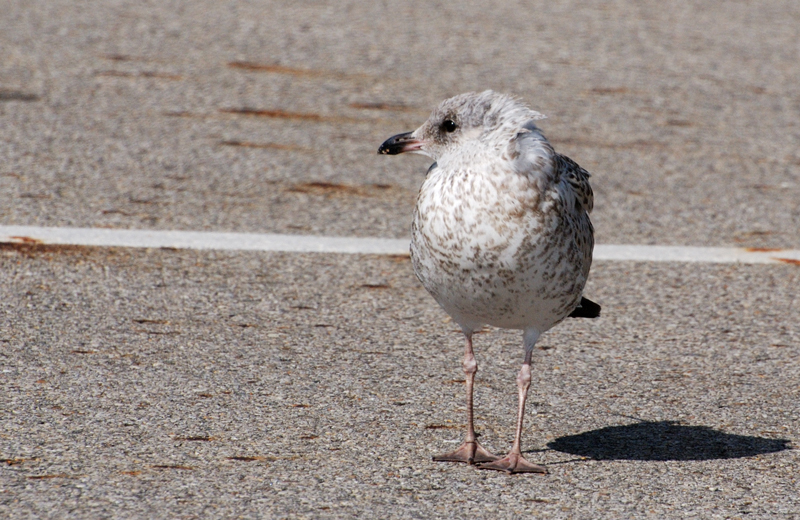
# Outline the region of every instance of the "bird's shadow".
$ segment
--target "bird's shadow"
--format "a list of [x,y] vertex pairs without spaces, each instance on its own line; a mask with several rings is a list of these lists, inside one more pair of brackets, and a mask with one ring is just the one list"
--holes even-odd
[[627,425],[607,427],[578,434],[558,438],[547,444],[549,449],[598,460],[680,461],[725,459],[746,457],[792,449],[790,441],[785,439],[776,439],[730,434],[704,426],[686,426],[674,421],[662,421],[654,422],[643,421]]

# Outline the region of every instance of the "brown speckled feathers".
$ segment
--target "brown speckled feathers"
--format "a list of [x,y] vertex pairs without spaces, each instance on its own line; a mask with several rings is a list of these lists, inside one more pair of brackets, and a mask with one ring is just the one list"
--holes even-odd
[[[467,385],[467,433],[463,444],[453,452],[434,457],[435,461],[477,463],[479,468],[518,473],[547,473],[545,467],[526,461],[520,448],[525,404],[532,378],[531,365],[533,348],[540,335],[567,317],[599,317],[600,306],[581,296],[590,270],[594,241],[589,213],[594,203],[588,172],[567,157],[557,154],[534,122],[542,116],[511,97],[489,91],[460,95],[443,101],[419,129],[389,138],[379,149],[379,153],[390,154],[409,152],[425,154],[435,161],[420,189],[412,221],[411,256],[415,272],[426,289],[463,330],[466,340],[463,366]],[[474,429],[472,392],[477,365],[472,346],[472,333],[485,324],[523,330],[525,357],[517,379],[519,398],[516,435],[513,447],[505,458],[496,457],[478,443]]]

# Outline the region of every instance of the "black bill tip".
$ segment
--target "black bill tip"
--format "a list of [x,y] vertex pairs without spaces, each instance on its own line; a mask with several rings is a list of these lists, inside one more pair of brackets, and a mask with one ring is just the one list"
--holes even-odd
[[422,143],[423,142],[412,137],[412,132],[407,132],[405,133],[395,135],[386,140],[378,149],[378,154],[389,155],[394,155],[410,151],[417,150],[421,147]]

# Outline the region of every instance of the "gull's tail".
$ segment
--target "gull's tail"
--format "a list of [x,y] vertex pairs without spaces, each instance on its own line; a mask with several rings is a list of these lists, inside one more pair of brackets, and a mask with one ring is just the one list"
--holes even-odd
[[575,318],[596,318],[600,316],[601,309],[600,305],[582,296],[579,304],[568,317]]

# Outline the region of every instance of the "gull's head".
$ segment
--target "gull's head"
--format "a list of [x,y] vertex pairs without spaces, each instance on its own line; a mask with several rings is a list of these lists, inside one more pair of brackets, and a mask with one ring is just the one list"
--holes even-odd
[[377,153],[392,155],[407,152],[423,154],[437,161],[452,153],[457,153],[461,150],[500,149],[506,147],[510,142],[521,134],[538,131],[533,121],[544,118],[541,114],[532,110],[513,97],[488,90],[480,93],[469,92],[444,100],[433,112],[427,121],[414,131],[396,135],[388,139],[380,147]]

